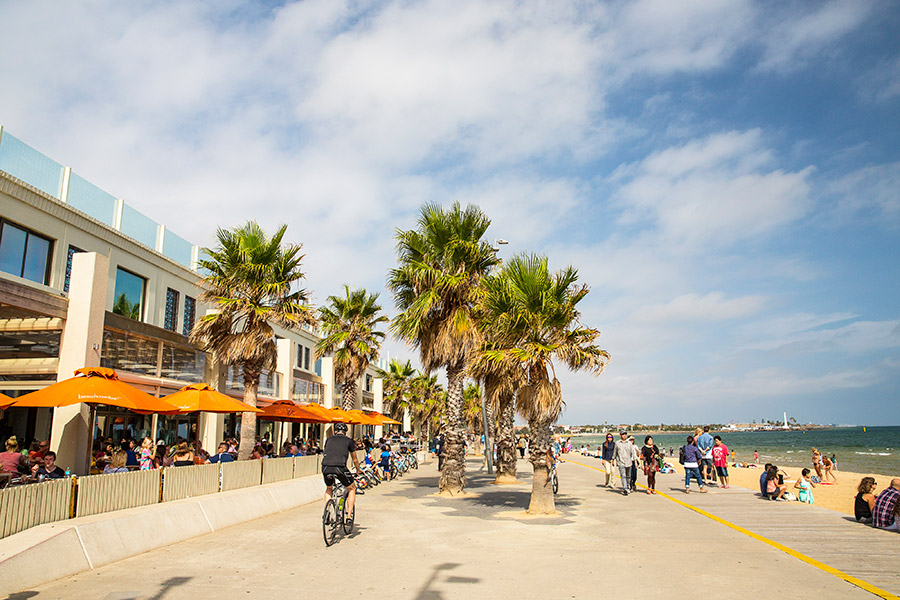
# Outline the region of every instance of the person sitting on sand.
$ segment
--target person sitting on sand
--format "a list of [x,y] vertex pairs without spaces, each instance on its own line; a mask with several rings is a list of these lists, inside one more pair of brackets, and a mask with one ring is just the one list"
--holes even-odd
[[896,518],[896,510],[900,496],[900,478],[895,478],[891,480],[891,485],[880,493],[876,499],[872,515],[872,525],[877,528],[894,530],[898,529],[898,524]]
[[799,501],[808,504],[814,504],[814,498],[812,493],[812,489],[816,485],[810,481],[809,476],[811,472],[809,468],[804,468],[801,472],[801,476],[795,483],[794,487],[799,490],[798,497]]
[[855,498],[854,505],[854,513],[857,521],[863,523],[871,523],[876,501],[874,493],[877,483],[873,477],[863,477],[858,486],[858,493]]
[[768,471],[773,465],[770,463],[766,463],[763,472],[760,477],[759,482],[761,495],[763,498],[767,498],[766,486],[768,475]]
[[786,486],[779,484],[777,467],[773,465],[769,467],[766,473],[766,494],[769,499],[774,500],[783,500],[783,497],[786,491]]

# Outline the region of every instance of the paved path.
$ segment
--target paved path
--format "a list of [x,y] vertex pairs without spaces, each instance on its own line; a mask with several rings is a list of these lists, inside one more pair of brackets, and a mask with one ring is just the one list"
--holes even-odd
[[[734,486],[726,490],[710,485],[706,494],[697,493],[685,494],[682,475],[665,477],[659,490],[677,501],[693,506],[733,525],[756,534],[805,556],[894,595],[900,595],[900,534],[892,531],[877,530],[841,513],[816,506],[809,506],[795,502],[772,502],[763,500],[756,491]],[[575,455],[569,460],[595,469],[599,465],[592,458]]]
[[[450,499],[434,497],[438,473],[432,462],[412,474],[377,487],[361,499],[357,530],[328,549],[322,543],[320,505],[310,505],[233,527],[36,588],[9,598],[88,598],[92,600],[284,598],[367,597],[433,600],[447,598],[594,598],[605,595],[627,598],[696,598],[698,594],[718,599],[778,596],[791,599],[874,598],[871,594],[664,498],[637,493],[627,497],[598,485],[600,473],[569,463],[560,466],[561,489],[557,499],[559,518],[522,519],[530,494],[530,468],[523,460],[519,463],[525,485],[496,486],[469,461],[469,497]],[[671,485],[666,476],[660,476],[664,487]]]

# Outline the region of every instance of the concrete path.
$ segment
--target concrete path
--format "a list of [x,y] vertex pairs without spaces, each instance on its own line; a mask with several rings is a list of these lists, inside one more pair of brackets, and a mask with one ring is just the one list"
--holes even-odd
[[[391,599],[510,598],[592,598],[609,595],[624,598],[696,598],[698,594],[716,598],[781,597],[793,599],[851,598],[870,599],[874,596],[831,575],[661,497],[637,493],[627,497],[599,485],[601,473],[570,463],[560,465],[559,518],[523,519],[530,492],[530,467],[524,460],[518,463],[525,485],[497,486],[470,460],[468,497],[452,499],[434,497],[438,476],[434,462],[396,481],[382,484],[360,499],[357,530],[326,549],[321,532],[321,504],[310,505],[222,530],[11,596],[15,598],[88,598],[92,600],[258,598],[382,597]],[[662,487],[668,487],[671,476],[661,476]]]

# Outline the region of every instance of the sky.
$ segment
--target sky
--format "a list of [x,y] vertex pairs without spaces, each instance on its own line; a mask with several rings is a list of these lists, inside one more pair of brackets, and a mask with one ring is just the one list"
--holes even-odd
[[[591,291],[581,304],[583,323],[601,330],[600,343],[613,357],[600,377],[559,371],[566,405],[561,424],[747,422],[789,415],[802,422],[900,425],[900,4],[887,1],[753,2],[641,0],[628,2],[504,1],[303,2],[167,1],[37,3],[0,0],[0,122],[7,131],[196,244],[212,246],[216,229],[255,219],[268,229],[287,223],[289,240],[303,244],[308,287],[317,305],[346,284],[379,292],[387,314],[396,313],[384,279],[396,260],[394,231],[411,228],[423,202],[476,204],[492,219],[488,239],[505,238],[501,259],[523,251],[547,254],[554,269],[572,264]],[[384,347],[392,358],[417,358],[416,351],[390,339]]]

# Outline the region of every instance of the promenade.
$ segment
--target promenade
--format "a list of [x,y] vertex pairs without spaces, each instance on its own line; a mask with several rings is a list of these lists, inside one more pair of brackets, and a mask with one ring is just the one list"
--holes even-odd
[[[624,598],[695,598],[698,593],[718,598],[746,598],[758,595],[805,599],[878,597],[809,564],[661,496],[637,493],[627,497],[598,485],[602,474],[578,464],[561,464],[558,518],[525,518],[530,489],[530,465],[520,460],[522,485],[495,486],[474,460],[469,461],[469,489],[465,498],[446,499],[435,496],[438,473],[434,461],[396,481],[383,484],[361,496],[355,532],[326,549],[322,539],[319,502],[238,525],[19,593],[8,598],[90,598],[94,600],[323,597],[328,594],[344,597],[382,596],[394,599],[507,598],[592,598],[609,594]],[[707,510],[715,512],[717,496],[730,506],[745,490],[734,489],[679,497],[702,502]],[[680,477],[660,475],[660,490],[680,489]],[[900,536],[890,538],[900,546]]]

